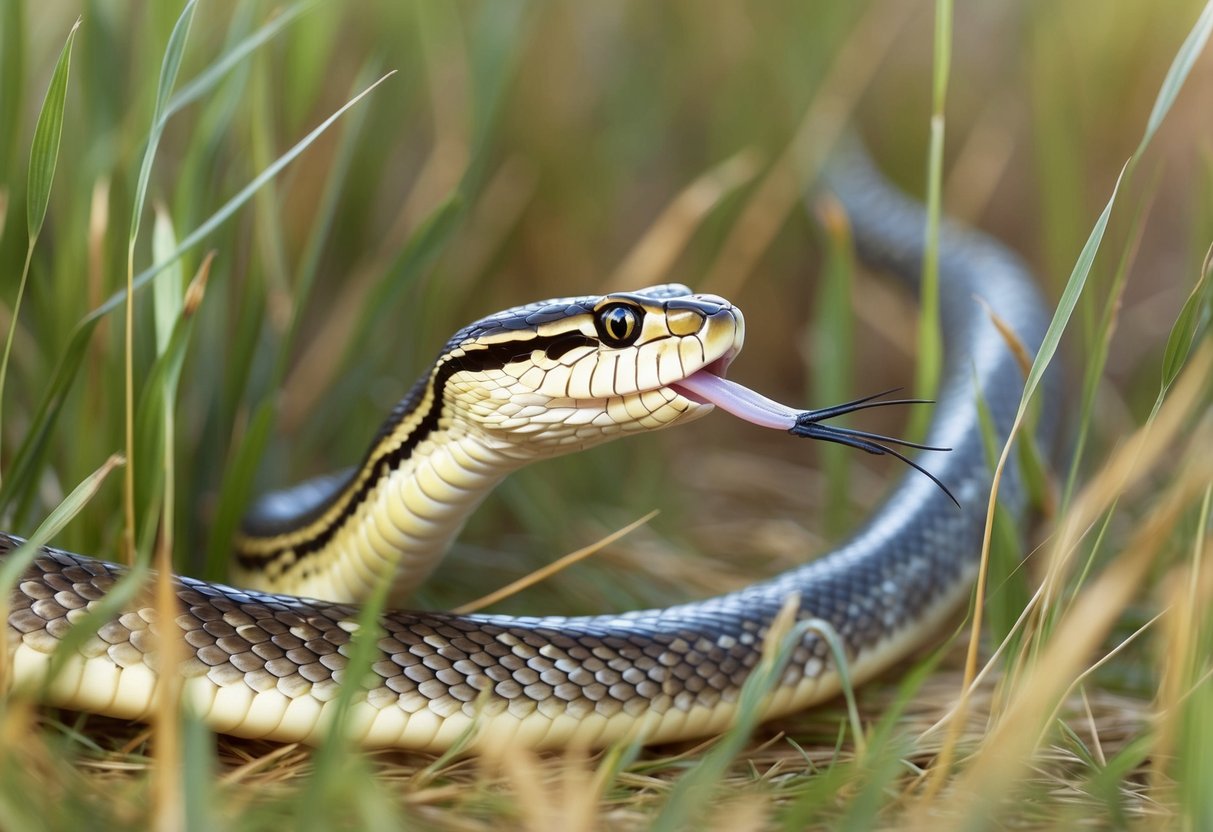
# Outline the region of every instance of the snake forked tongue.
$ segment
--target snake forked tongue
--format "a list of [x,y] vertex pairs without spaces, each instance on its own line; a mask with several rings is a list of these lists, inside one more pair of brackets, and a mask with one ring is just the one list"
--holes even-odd
[[762,427],[790,430],[794,427],[801,412],[781,404],[745,387],[706,370],[701,370],[670,386],[676,390],[691,393],[692,397],[714,405],[742,419]]
[[958,500],[940,479],[922,466],[891,446],[896,445],[930,451],[944,451],[948,449],[847,428],[821,424],[826,420],[858,410],[889,405],[925,403],[919,399],[879,400],[892,390],[820,410],[795,410],[707,370],[701,370],[670,386],[682,394],[704,403],[711,403],[740,418],[762,427],[786,430],[797,436],[834,442],[875,454],[894,456],[929,478],[959,508]]

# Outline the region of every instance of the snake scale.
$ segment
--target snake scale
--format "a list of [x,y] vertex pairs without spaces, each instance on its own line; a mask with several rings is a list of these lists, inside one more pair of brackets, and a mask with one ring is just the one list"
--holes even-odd
[[[459,331],[388,419],[359,467],[264,497],[252,510],[237,543],[236,578],[247,590],[181,577],[175,583],[186,658],[180,667],[184,699],[216,732],[314,744],[324,736],[351,654],[360,601],[381,580],[391,581],[392,599],[402,599],[426,575],[483,495],[506,474],[531,460],[694,419],[720,406],[781,425],[764,398],[722,379],[744,336],[743,317],[728,301],[671,284],[631,293],[543,302],[500,312]],[[578,617],[526,617],[399,611],[384,614],[371,671],[346,723],[351,737],[365,744],[441,751],[473,732],[474,742],[602,746],[625,738],[654,743],[720,732],[735,718],[740,690],[760,659],[768,627],[790,596],[799,597],[799,617],[825,619],[841,637],[855,681],[869,678],[927,640],[969,597],[977,567],[990,479],[978,413],[980,399],[1000,441],[1006,437],[1022,391],[1022,370],[988,314],[993,310],[1032,353],[1039,347],[1048,311],[1022,263],[991,237],[945,222],[940,251],[940,311],[945,344],[944,376],[927,441],[953,449],[931,459],[932,472],[954,492],[959,508],[926,478],[908,474],[862,528],[829,554],[737,592],[666,608]],[[43,695],[50,704],[135,720],[149,718],[159,689],[156,618],[150,601],[143,595],[77,647]],[[14,588],[7,628],[10,685],[34,685],[43,678],[64,635],[122,577],[122,566],[45,547]],[[845,208],[861,258],[916,285],[923,253],[924,210],[883,180],[866,159],[855,154],[833,164],[824,182]],[[801,639],[764,706],[767,717],[787,713],[837,695],[840,679],[822,636],[811,631]],[[1000,488],[1005,504],[1021,520],[1027,504],[1020,475],[1010,469]],[[1058,390],[1052,379],[1044,386],[1038,430],[1045,441],[1056,421]],[[17,548],[21,539],[0,534],[0,558]]]

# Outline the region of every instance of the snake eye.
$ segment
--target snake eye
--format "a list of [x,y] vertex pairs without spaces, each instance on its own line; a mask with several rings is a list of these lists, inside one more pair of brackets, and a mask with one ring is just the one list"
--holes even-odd
[[640,333],[643,310],[627,304],[614,304],[603,308],[598,314],[595,322],[600,339],[609,346],[619,348],[629,346],[635,342]]

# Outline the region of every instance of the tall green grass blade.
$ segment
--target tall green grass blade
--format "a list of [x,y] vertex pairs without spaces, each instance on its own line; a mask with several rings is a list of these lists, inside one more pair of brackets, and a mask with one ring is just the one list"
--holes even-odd
[[[158,471],[170,448],[166,442],[172,438],[174,421],[173,414],[179,382],[196,317],[194,308],[181,308],[170,326],[170,334],[162,350],[152,365],[146,379],[136,416],[136,424],[139,437],[138,451],[145,455],[141,458],[147,462],[148,471]],[[151,500],[151,495],[159,490],[158,485],[149,485],[149,489],[141,492],[144,505]],[[152,477],[152,483],[162,484],[162,477]],[[200,278],[205,281],[205,272]]]
[[736,757],[760,721],[764,700],[778,682],[795,649],[811,631],[817,633],[829,644],[845,695],[854,740],[862,749],[863,737],[848,672],[845,651],[838,636],[829,623],[819,619],[808,619],[795,622],[775,643],[765,646],[763,657],[747,678],[739,697],[735,722],[713,747],[679,780],[657,818],[650,827],[654,832],[668,832],[699,827],[712,790],[717,787],[729,765]]
[[1143,153],[1172,106],[1197,59],[1203,51],[1213,29],[1213,2],[1208,2],[1174,58],[1157,96],[1148,120],[1142,139],[1134,153],[1136,157]]
[[[332,32],[341,25],[342,10],[339,4],[319,3],[309,8],[309,15],[293,30],[291,39],[285,46],[281,69],[293,80],[282,92],[281,104],[285,129],[294,130],[301,124],[315,104],[318,92],[334,60],[334,52],[342,47],[342,40],[332,38]],[[408,8],[397,3],[393,8]]]
[[1088,441],[1096,397],[1105,368],[1127,277],[1145,226],[1145,203],[1139,203],[1134,213],[1129,240],[1124,245],[1113,279],[1107,289],[1107,296],[1101,317],[1095,329],[1083,375],[1082,393],[1076,419],[1077,431],[1068,471],[1059,506],[1059,512],[1064,514],[1072,499]]
[[[813,322],[809,330],[810,357],[814,367],[809,401],[820,407],[829,402],[843,402],[853,398],[854,336],[854,315],[852,307],[852,281],[855,269],[853,245],[843,213],[824,205],[822,212],[827,248]],[[820,449],[823,476],[826,483],[825,503],[821,515],[828,535],[835,538],[850,526],[850,464],[853,457],[844,446],[828,444]]]
[[32,143],[27,180],[27,211],[28,245],[3,354],[0,358],[0,439],[3,435],[2,418],[7,376],[13,342],[31,266],[33,253],[46,213],[58,158],[73,42],[80,23],[78,18],[70,31],[55,68],[38,119]]
[[1028,375],[1020,403],[1018,417],[1022,418],[1046,371],[1050,365],[1079,298],[1085,287],[1092,266],[1106,230],[1112,210],[1130,163],[1126,164],[1118,176],[1110,197],[1100,214],[1076,262]]
[[[256,279],[265,281],[265,292],[268,302],[275,298],[287,298],[290,294],[288,275],[290,269],[283,228],[283,206],[278,194],[277,182],[270,181],[254,198],[252,208],[259,255]],[[274,100],[271,90],[271,65],[263,58],[253,62],[249,80],[249,99],[252,103],[249,130],[248,153],[255,167],[265,167],[273,158],[273,149],[277,144],[275,135]],[[271,307],[268,321],[272,336],[278,336],[282,315]],[[265,320],[256,321],[258,331],[265,329]]]
[[[272,180],[349,110],[396,72],[392,71],[387,73],[349,100],[279,157],[202,223],[190,232],[166,260],[152,265],[136,275],[133,281],[133,290],[138,291],[174,262],[199,244],[243,207],[255,193]],[[126,299],[126,290],[119,290],[87,315],[85,322],[95,321],[118,308]]]
[[186,829],[190,832],[208,832],[224,828],[217,814],[216,793],[215,787],[217,783],[213,735],[199,717],[186,707],[181,712],[182,768],[180,774],[185,809]]
[[[165,510],[170,513],[173,508],[173,449],[175,442],[175,406],[180,378],[196,319],[197,303],[201,302],[210,264],[208,257],[191,288],[192,305],[186,306],[180,267],[171,267],[164,272],[168,279],[158,280],[153,287],[153,308],[157,347],[157,355],[145,379],[135,418],[137,443],[136,456],[144,470],[137,480],[136,502],[144,509],[145,519],[139,540],[139,552],[149,552],[158,523],[156,509],[162,497]],[[158,214],[153,237],[155,259],[170,255],[177,245],[168,215]]]
[[132,203],[132,211],[128,241],[132,250],[138,237],[151,171],[159,144],[170,113],[167,109],[180,67],[196,8],[197,0],[188,0],[179,17],[170,35],[161,66],[158,86],[152,118],[152,125],[142,159]]
[[379,620],[385,610],[392,581],[391,572],[379,576],[372,594],[358,614],[356,631],[352,636],[352,649],[337,696],[333,703],[333,716],[327,727],[327,732],[315,754],[311,788],[306,788],[301,813],[301,830],[321,832],[331,827],[331,820],[326,816],[325,807],[331,804],[335,789],[344,779],[340,776],[353,760],[355,766],[362,763],[356,755],[351,755],[348,727],[353,707],[365,698],[364,682],[381,650],[379,644],[384,632]]
[[[125,444],[128,461],[124,474],[124,543],[122,555],[124,562],[133,557],[140,536],[137,527],[137,515],[141,507],[136,502],[136,472],[140,459],[136,452],[135,420],[134,341],[135,327],[133,285],[135,251],[152,167],[167,120],[164,112],[178,74],[195,12],[197,0],[188,0],[170,34],[162,61],[149,138],[145,147],[136,186],[128,235],[124,343],[124,384]],[[153,528],[155,512],[145,512],[145,528]]]
[[303,13],[315,7],[320,0],[306,0],[293,4],[278,12],[266,23],[243,39],[197,76],[180,88],[168,101],[162,115],[165,121],[182,109],[206,95],[231,71],[242,64],[258,49],[270,41],[283,31]]
[[1079,256],[1031,369],[1021,400],[1019,417],[1025,412],[1028,400],[1033,396],[1047,368],[1051,364],[1061,337],[1085,284],[1122,182],[1150,143],[1186,80],[1196,59],[1203,50],[1213,29],[1213,0],[1210,0],[1173,60],[1158,94],[1141,141],[1118,177],[1108,201],[1096,222]]
[[[81,366],[90,338],[100,320],[123,304],[127,296],[126,290],[120,290],[94,309],[79,323],[53,373],[48,387],[31,423],[32,427],[19,447],[13,461],[11,474],[0,487],[0,514],[18,501],[27,501],[31,496],[31,486],[42,464],[48,441]],[[276,176],[345,113],[394,73],[388,73],[347,102],[283,154],[188,235],[167,258],[152,265],[136,276],[131,283],[136,292],[186,253],[198,245],[232,216],[267,182]],[[16,513],[18,517],[24,512],[20,509]]]
[[1197,341],[1202,325],[1207,325],[1207,320],[1203,320],[1207,312],[1211,294],[1209,275],[1213,268],[1213,264],[1206,262],[1171,329],[1166,345],[1162,365],[1162,391],[1166,391],[1178,376]]
[[56,369],[52,374],[51,381],[30,423],[30,427],[18,448],[0,489],[0,515],[12,509],[11,522],[20,527],[34,497],[35,483],[45,455],[50,435],[60,415],[76,374],[82,362],[97,320],[86,321],[78,327]]
[[32,142],[27,183],[27,224],[31,248],[40,233],[47,209],[58,160],[70,70],[72,47],[81,22],[77,18],[70,31],[54,70],[37,122]]
[[[939,302],[939,238],[942,203],[943,156],[945,136],[945,112],[951,60],[952,22],[952,0],[936,0],[935,15],[932,102],[926,202],[926,242],[923,260],[915,383],[916,396],[929,399],[935,395],[942,367],[942,339]],[[929,416],[925,410],[917,410],[912,414],[908,430],[908,436],[920,437],[924,434]]]
[[70,494],[55,508],[48,515],[23,545],[6,557],[0,568],[0,598],[7,599],[12,588],[33,560],[40,548],[50,542],[96,495],[110,473],[125,462],[120,455],[114,454],[105,463],[74,488]]

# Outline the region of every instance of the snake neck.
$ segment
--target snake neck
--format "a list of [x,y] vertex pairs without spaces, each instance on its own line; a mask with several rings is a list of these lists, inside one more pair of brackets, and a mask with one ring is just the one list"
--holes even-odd
[[235,577],[240,585],[264,591],[349,603],[367,598],[383,580],[390,580],[390,599],[398,604],[429,576],[480,501],[508,474],[524,464],[511,447],[456,423],[433,431],[409,453],[384,472],[371,465],[334,477],[320,478],[272,496],[266,513],[272,513],[272,500],[296,504],[302,492],[313,504],[313,511],[294,515],[293,522],[272,528],[273,533],[245,534],[237,541]]

